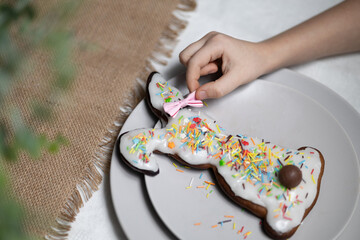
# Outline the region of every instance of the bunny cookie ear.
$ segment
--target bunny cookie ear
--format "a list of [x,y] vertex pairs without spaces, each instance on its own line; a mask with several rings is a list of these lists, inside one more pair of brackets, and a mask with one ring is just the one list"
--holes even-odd
[[163,104],[169,102],[173,102],[184,99],[182,93],[176,88],[168,83],[160,74],[156,72],[152,72],[149,76],[147,82],[146,90],[147,96],[147,102],[154,113],[157,117],[167,123],[169,115],[164,111]]

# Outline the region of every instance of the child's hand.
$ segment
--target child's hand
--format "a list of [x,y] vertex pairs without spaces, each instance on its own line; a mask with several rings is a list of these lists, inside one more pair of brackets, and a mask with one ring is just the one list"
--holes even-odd
[[[190,92],[197,90],[196,95],[196,99],[218,98],[223,96],[232,91],[240,85],[251,81],[268,71],[268,59],[267,52],[260,43],[255,43],[239,40],[223,34],[215,32],[210,32],[201,39],[193,43],[181,52],[179,56],[181,62],[187,67],[186,80]],[[220,66],[223,74],[220,78],[215,81],[200,86],[198,81],[199,77],[205,75],[217,72]]]
[[[190,45],[180,53],[180,60],[187,68],[186,78],[188,87],[191,92],[197,90],[196,95],[196,99],[217,98],[225,95],[233,90],[240,85],[252,81],[261,75],[280,68],[302,63],[316,59],[334,55],[353,52],[360,51],[360,0],[347,0],[305,22],[260,43],[253,43],[236,39],[226,35],[215,32],[211,32],[198,41]],[[200,76],[216,72],[220,66],[223,74],[218,80],[200,86],[198,80]],[[221,60],[221,66],[216,65],[217,60]]]

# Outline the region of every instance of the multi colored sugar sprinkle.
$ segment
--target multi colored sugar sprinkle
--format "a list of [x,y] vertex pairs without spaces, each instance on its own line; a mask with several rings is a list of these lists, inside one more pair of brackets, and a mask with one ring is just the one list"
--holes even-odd
[[176,101],[179,94],[179,92],[176,92],[176,93],[169,87],[168,86],[168,82],[164,83],[158,82],[157,81],[156,86],[162,91],[157,94],[158,95],[160,95],[164,100],[164,102],[171,102],[175,99]]
[[[247,230],[244,225],[240,226],[242,227],[237,229],[237,228],[236,225],[237,225],[235,221],[234,220],[234,216],[230,215],[224,215],[224,217],[228,218],[232,218],[219,221],[216,224],[208,225],[211,229],[219,229],[219,227],[222,228],[231,230],[235,234],[242,234],[243,239],[246,239],[252,232]],[[203,224],[200,222],[196,222],[192,225],[197,226],[199,226]],[[236,232],[236,228],[237,230]]]

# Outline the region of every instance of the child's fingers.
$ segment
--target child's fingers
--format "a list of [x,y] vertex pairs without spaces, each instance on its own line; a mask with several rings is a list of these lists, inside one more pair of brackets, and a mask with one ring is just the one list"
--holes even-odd
[[212,62],[207,65],[201,68],[200,72],[200,76],[202,76],[214,73],[218,71],[218,65],[214,62]]
[[229,93],[235,89],[238,85],[237,82],[237,76],[236,71],[229,71],[229,72],[225,74],[215,81],[207,83],[199,87],[196,92],[196,99],[202,100],[204,99],[215,98],[219,98]]
[[[216,44],[212,44],[210,40],[200,49],[192,56],[188,62],[188,66],[186,74],[186,79],[188,87],[191,92],[196,90],[199,86],[198,79],[200,78],[201,74],[201,69],[208,65],[208,64],[213,62],[217,59],[222,57],[223,51],[222,45]],[[215,67],[211,63],[211,68]]]
[[211,38],[218,33],[214,32],[210,32],[197,41],[191,44],[182,51],[179,55],[179,59],[182,64],[186,66],[188,65],[188,62],[193,55]]

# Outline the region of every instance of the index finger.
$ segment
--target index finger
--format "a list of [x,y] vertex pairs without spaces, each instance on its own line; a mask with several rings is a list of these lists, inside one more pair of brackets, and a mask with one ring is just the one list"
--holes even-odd
[[198,81],[201,75],[201,69],[217,59],[221,58],[223,54],[223,50],[222,46],[218,44],[214,44],[210,41],[208,41],[205,45],[196,52],[190,59],[188,63],[188,67],[186,73],[186,79],[187,85],[190,91],[191,92],[195,91],[200,85]]

